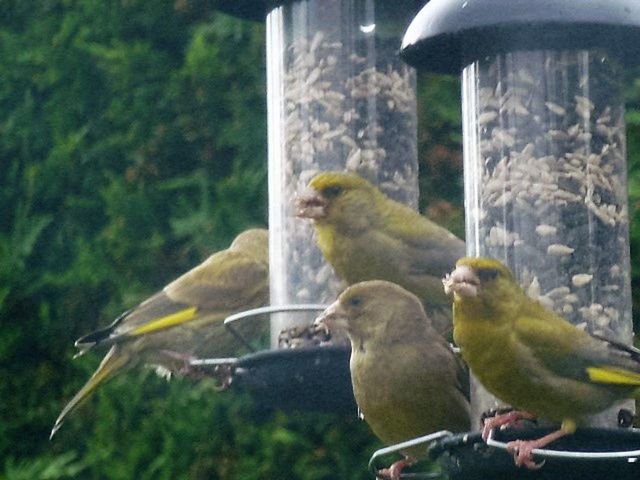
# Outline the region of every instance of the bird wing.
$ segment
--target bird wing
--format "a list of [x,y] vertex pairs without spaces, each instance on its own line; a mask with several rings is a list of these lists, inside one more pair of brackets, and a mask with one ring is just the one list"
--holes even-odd
[[268,291],[268,266],[241,252],[226,250],[213,255],[206,261],[167,286],[163,291],[175,302],[184,303],[208,310],[233,310],[239,308],[244,308],[255,303],[258,297],[261,301]]
[[124,313],[109,326],[85,336],[76,341],[76,346],[81,349],[79,355],[98,343],[111,344],[121,340],[167,329],[201,317],[205,314],[215,312],[230,312],[241,307],[250,307],[262,302],[268,293],[268,268],[245,254],[226,250],[214,255],[197,267],[188,272],[136,307]]
[[110,325],[102,329],[95,331],[76,340],[75,346],[81,350],[75,356],[80,356],[97,344],[110,345],[126,337],[132,337],[170,327],[195,318],[198,308],[191,305],[173,301],[164,292],[160,291],[136,307],[125,312],[121,315]]
[[411,243],[407,242],[411,253],[412,259],[410,267],[410,271],[412,275],[426,275],[435,276],[439,279],[452,270],[457,260],[465,255],[465,245],[463,241],[452,235],[452,238],[435,238],[419,242]]
[[457,260],[465,255],[465,243],[445,228],[420,215],[407,207],[397,206],[400,211],[394,212],[389,219],[389,226],[391,235],[401,241],[406,248],[407,256],[410,261],[410,271],[412,275],[428,275],[440,277],[451,271]]
[[533,359],[548,372],[561,377],[584,382],[617,385],[640,385],[640,351],[632,347],[598,336],[594,336],[576,328],[564,320],[541,307],[542,315],[528,315],[520,316],[514,325],[514,333],[519,350],[528,353],[521,358]]
[[640,385],[640,350],[634,347],[610,340],[598,335],[591,335],[594,340],[604,346],[603,358],[598,362],[594,362],[593,366],[587,367],[587,372],[591,381],[597,383],[628,385]]

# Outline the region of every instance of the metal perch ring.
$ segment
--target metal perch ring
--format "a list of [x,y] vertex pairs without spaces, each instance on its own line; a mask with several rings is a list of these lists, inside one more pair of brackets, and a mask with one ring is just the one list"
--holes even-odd
[[[429,443],[444,437],[454,435],[449,431],[443,430],[423,436],[380,449],[374,452],[369,461],[368,468],[373,475],[376,475],[379,469],[376,462],[379,458],[394,453],[400,453],[401,450]],[[408,474],[402,474],[402,478],[431,479],[440,478],[442,474],[436,473],[410,473]]]
[[[601,452],[575,451],[540,449],[534,449],[532,453],[541,457],[548,458],[578,459],[585,460],[611,459],[620,458],[626,458],[629,463],[633,463],[637,462],[640,455],[640,450]],[[487,445],[507,451],[507,443],[498,441],[493,439],[494,431],[492,429],[486,441]],[[633,429],[634,432],[640,432],[640,429]]]
[[236,321],[264,314],[287,312],[308,311],[324,311],[329,305],[317,304],[291,304],[289,305],[267,306],[248,310],[236,313],[225,318],[224,325],[241,343],[251,350],[254,354],[256,350],[251,344],[239,331],[232,327],[232,323]]

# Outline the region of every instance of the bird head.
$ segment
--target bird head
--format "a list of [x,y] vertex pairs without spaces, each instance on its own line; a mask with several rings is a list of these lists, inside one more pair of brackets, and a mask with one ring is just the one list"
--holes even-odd
[[511,272],[505,265],[495,259],[479,257],[466,257],[457,261],[455,270],[443,279],[445,293],[449,294],[453,293],[455,300],[490,299],[499,295],[505,295],[514,292],[514,288],[520,290]]
[[393,283],[379,280],[373,280],[354,284],[343,291],[335,302],[326,309],[316,320],[316,326],[332,330],[345,330],[353,344],[368,340],[384,337],[390,338],[406,335],[419,334],[421,324],[426,329],[430,324],[419,299],[407,290]]
[[324,223],[331,224],[337,227],[352,228],[357,227],[359,222],[364,221],[366,212],[370,210],[375,201],[376,195],[381,193],[370,182],[353,173],[337,172],[322,172],[313,177],[309,183],[306,192],[301,193],[296,199],[297,217],[313,219],[317,223]]

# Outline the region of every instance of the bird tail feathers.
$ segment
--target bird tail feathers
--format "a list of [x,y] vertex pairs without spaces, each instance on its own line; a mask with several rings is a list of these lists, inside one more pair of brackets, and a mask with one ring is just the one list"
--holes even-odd
[[97,369],[87,382],[66,405],[56,420],[50,435],[50,440],[60,428],[68,414],[73,411],[86,400],[99,384],[111,377],[128,363],[130,358],[128,354],[124,354],[119,350],[117,346],[113,346],[106,355]]
[[100,343],[103,343],[109,339],[112,333],[121,322],[130,314],[132,310],[127,310],[115,319],[111,324],[106,327],[83,336],[75,341],[74,346],[80,350],[75,354],[73,358],[76,358],[83,355],[94,346]]

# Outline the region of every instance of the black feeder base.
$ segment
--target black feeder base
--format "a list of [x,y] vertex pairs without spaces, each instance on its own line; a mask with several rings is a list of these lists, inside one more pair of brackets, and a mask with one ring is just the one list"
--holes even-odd
[[356,415],[357,407],[353,395],[349,368],[350,346],[328,346],[291,349],[268,350],[244,356],[237,361],[232,385],[247,389],[259,406],[287,411],[309,411],[330,412],[351,415]]
[[[511,480],[515,479],[566,480],[640,480],[640,459],[614,458],[605,459],[583,458],[546,458],[542,467],[536,471],[516,467],[512,455],[504,450],[486,445],[481,438],[480,433],[473,432],[446,437],[433,443],[430,449],[430,456],[438,459],[451,480]],[[574,434],[555,441],[546,448],[550,450],[564,450],[574,452],[615,452],[640,450],[640,431],[626,429],[582,428]],[[554,430],[549,428],[529,428],[525,429],[508,429],[494,432],[494,440],[501,442],[507,442],[518,439],[536,439]],[[538,462],[544,460],[534,455],[534,459]]]

